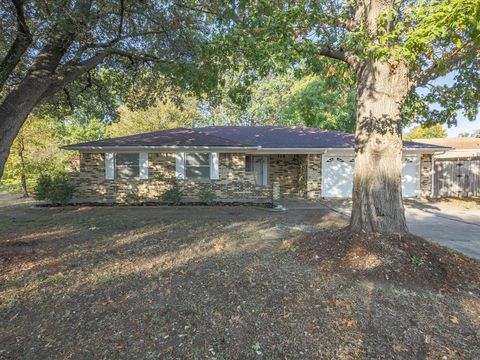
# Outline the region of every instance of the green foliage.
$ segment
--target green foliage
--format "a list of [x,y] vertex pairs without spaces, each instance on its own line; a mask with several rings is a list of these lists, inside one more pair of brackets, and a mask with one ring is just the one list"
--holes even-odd
[[35,188],[35,192],[34,196],[36,200],[47,200],[49,196],[50,190],[52,186],[52,177],[49,175],[45,174],[41,174],[38,178],[37,183]]
[[198,102],[195,98],[189,97],[182,97],[176,101],[172,98],[160,99],[160,98],[155,101],[154,105],[145,109],[140,109],[132,110],[125,106],[120,107],[118,120],[114,122],[109,126],[108,131],[111,136],[123,136],[138,133],[155,131],[183,126],[190,127],[202,117],[198,109]]
[[66,174],[57,174],[53,176],[46,174],[42,174],[39,178],[37,184],[35,194],[35,198],[38,200],[48,200],[55,204],[64,204],[68,203],[71,199],[73,195],[75,188],[70,183]]
[[[227,67],[242,74],[238,82],[243,87],[249,87],[254,79],[272,73],[282,73],[290,69],[316,74],[324,78],[333,73],[337,79],[352,78],[360,63],[375,60],[389,63],[393,70],[401,64],[407,66],[409,79],[404,80],[412,87],[402,113],[406,123],[414,119],[422,122],[455,124],[460,111],[467,119],[476,120],[479,111],[480,75],[480,7],[477,0],[456,0],[412,1],[406,0],[395,3],[376,2],[367,7],[365,2],[333,2],[324,0],[316,1],[275,2],[246,0],[240,1],[215,2],[214,11],[224,14],[219,22],[223,30],[210,46],[218,51],[216,58]],[[449,79],[443,84],[428,84],[431,80],[440,79],[447,74]],[[429,88],[421,88],[427,84]]]
[[433,124],[435,125],[418,126],[413,128],[403,136],[405,140],[421,139],[438,138],[445,138],[448,134],[441,124]]
[[162,201],[168,204],[173,205],[177,205],[181,203],[182,202],[183,194],[183,189],[180,185],[177,180],[172,180],[171,183],[171,187],[163,192],[160,197]]
[[100,139],[107,136],[107,125],[95,118],[88,120],[76,117],[58,118],[44,114],[40,116],[31,115],[24,124],[13,144],[0,183],[12,191],[19,191],[21,186],[21,173],[25,174],[27,181],[27,188],[30,189],[35,185],[40,174],[54,175],[68,170],[72,167],[72,163],[78,155],[72,152],[62,150],[61,146],[78,142]]
[[347,78],[338,79],[331,76],[327,77],[303,75],[298,79],[293,70],[279,75],[270,74],[264,78],[255,80],[249,88],[249,98],[243,106],[235,103],[228,95],[229,86],[226,93],[219,104],[204,104],[205,121],[211,124],[287,125],[292,126],[308,126],[349,132],[353,132],[355,127],[355,96],[351,86],[351,80]]
[[215,192],[207,190],[202,190],[198,192],[199,199],[203,202],[207,202],[207,203],[215,201],[217,197],[215,193]]
[[[53,74],[48,74],[49,79],[61,78],[65,81],[52,93],[41,102],[45,111],[88,117],[96,117],[106,121],[114,119],[119,106],[126,103],[146,108],[168,89],[179,87],[198,94],[216,87],[219,73],[214,62],[206,61],[203,50],[212,31],[212,19],[200,11],[193,10],[197,5],[188,2],[182,6],[169,2],[160,4],[155,0],[136,1],[98,0],[69,2],[52,0],[48,1],[24,2],[26,21],[32,35],[30,47],[23,53],[17,66],[7,76],[10,80],[6,85],[0,84],[0,98],[13,88],[35,62],[40,51],[48,42],[65,38],[59,51],[65,51],[62,57],[63,61]],[[17,34],[17,15],[14,5],[2,2],[0,6],[0,53],[6,55]],[[64,73],[74,68],[76,77],[65,79]],[[43,56],[49,61],[49,54]]]
[[417,267],[423,265],[425,263],[425,259],[422,257],[417,256],[413,256],[412,255],[411,260],[412,265]]
[[332,130],[338,130],[353,133],[355,129],[355,94],[347,85],[344,81],[329,77],[322,79],[318,77],[309,76],[297,81],[291,89],[291,94],[286,100],[282,113],[282,117],[291,121],[296,124],[301,124],[306,126]]

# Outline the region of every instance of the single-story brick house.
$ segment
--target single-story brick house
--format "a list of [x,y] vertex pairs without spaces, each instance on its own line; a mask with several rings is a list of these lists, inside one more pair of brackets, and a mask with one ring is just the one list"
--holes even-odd
[[[156,201],[171,184],[176,178],[184,190],[185,200],[198,200],[199,191],[214,193],[217,201],[268,202],[279,199],[295,198],[316,199],[323,197],[351,197],[354,160],[354,138],[353,134],[311,128],[268,126],[208,126],[194,129],[181,128],[69,145],[65,149],[80,151],[80,170],[72,175],[76,188],[75,200],[80,201],[109,202],[123,202],[131,194],[146,201]],[[432,155],[446,148],[439,146],[405,141],[403,153],[402,187],[404,196],[430,196],[432,187]]]

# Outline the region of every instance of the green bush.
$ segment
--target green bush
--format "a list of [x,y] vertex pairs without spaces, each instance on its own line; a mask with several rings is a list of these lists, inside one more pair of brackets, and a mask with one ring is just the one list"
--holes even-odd
[[37,200],[47,200],[48,198],[49,192],[52,186],[52,177],[49,175],[44,174],[40,175],[37,181],[35,188],[34,198]]
[[198,192],[198,195],[201,201],[206,202],[212,202],[216,200],[216,195],[213,191],[207,190],[202,190]]
[[176,205],[180,204],[182,200],[183,194],[183,190],[177,181],[172,181],[172,186],[161,194],[161,200],[169,204]]
[[54,176],[48,175],[41,175],[37,182],[34,198],[38,200],[48,200],[55,204],[64,204],[68,203],[71,199],[73,195],[75,188],[69,182],[65,174],[58,174]]

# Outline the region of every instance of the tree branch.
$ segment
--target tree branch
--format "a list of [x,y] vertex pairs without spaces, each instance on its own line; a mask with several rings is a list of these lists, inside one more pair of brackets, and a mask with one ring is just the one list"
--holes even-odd
[[327,57],[345,62],[350,65],[354,67],[355,67],[358,62],[358,59],[356,55],[350,52],[346,51],[342,49],[334,49],[329,46],[323,46],[318,51],[319,55]]
[[120,0],[120,20],[118,30],[118,37],[121,37],[123,29],[124,14],[125,10],[124,4],[124,0]]
[[433,62],[431,66],[416,74],[410,81],[410,87],[411,89],[424,86],[431,80],[441,75],[445,68],[450,68],[458,63],[468,55],[470,51],[479,52],[475,47],[472,42],[471,42],[460,48],[455,48],[450,52],[445,54],[439,59]]
[[85,73],[88,72],[104,61],[104,59],[110,56],[118,56],[128,58],[132,63],[139,62],[148,62],[152,61],[169,63],[173,62],[163,59],[161,59],[152,55],[136,52],[131,52],[119,49],[107,49],[97,53],[88,59],[73,65],[67,66],[60,70],[60,74],[53,80],[51,84],[41,97],[44,98],[51,96],[78,78]]
[[24,0],[12,0],[16,12],[17,26],[17,32],[16,37],[9,50],[0,65],[0,89],[3,87],[8,78],[19,62],[33,40],[30,30],[26,22],[24,10]]

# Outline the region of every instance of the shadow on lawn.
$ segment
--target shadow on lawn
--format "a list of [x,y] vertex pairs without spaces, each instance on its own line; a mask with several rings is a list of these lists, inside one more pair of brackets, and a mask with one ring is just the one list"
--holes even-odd
[[[282,230],[276,225],[288,223],[288,215],[254,212],[249,214],[224,212],[198,213],[196,220],[182,220],[181,216],[146,212],[141,223],[121,211],[101,217],[102,212],[86,210],[79,216],[94,215],[88,223],[92,228],[110,219],[112,226],[103,235],[95,230],[81,230],[81,225],[75,225],[75,231],[55,240],[55,245],[38,256],[30,267],[16,269],[15,277],[19,282],[2,288],[2,292],[15,292],[14,299],[0,314],[0,320],[4,325],[0,331],[0,357],[37,359],[53,357],[198,358],[254,359],[259,357],[272,359],[285,358],[431,358],[438,354],[454,357],[476,355],[480,349],[475,348],[475,314],[465,311],[465,303],[472,300],[461,294],[441,294],[426,290],[415,291],[366,281],[354,281],[338,274],[320,272],[317,267],[298,261],[295,247],[287,246],[301,233]],[[27,288],[37,277],[42,281],[33,288]],[[318,221],[330,215],[318,213]],[[85,218],[76,218],[78,224],[85,224]],[[456,316],[457,325],[450,316]]]

